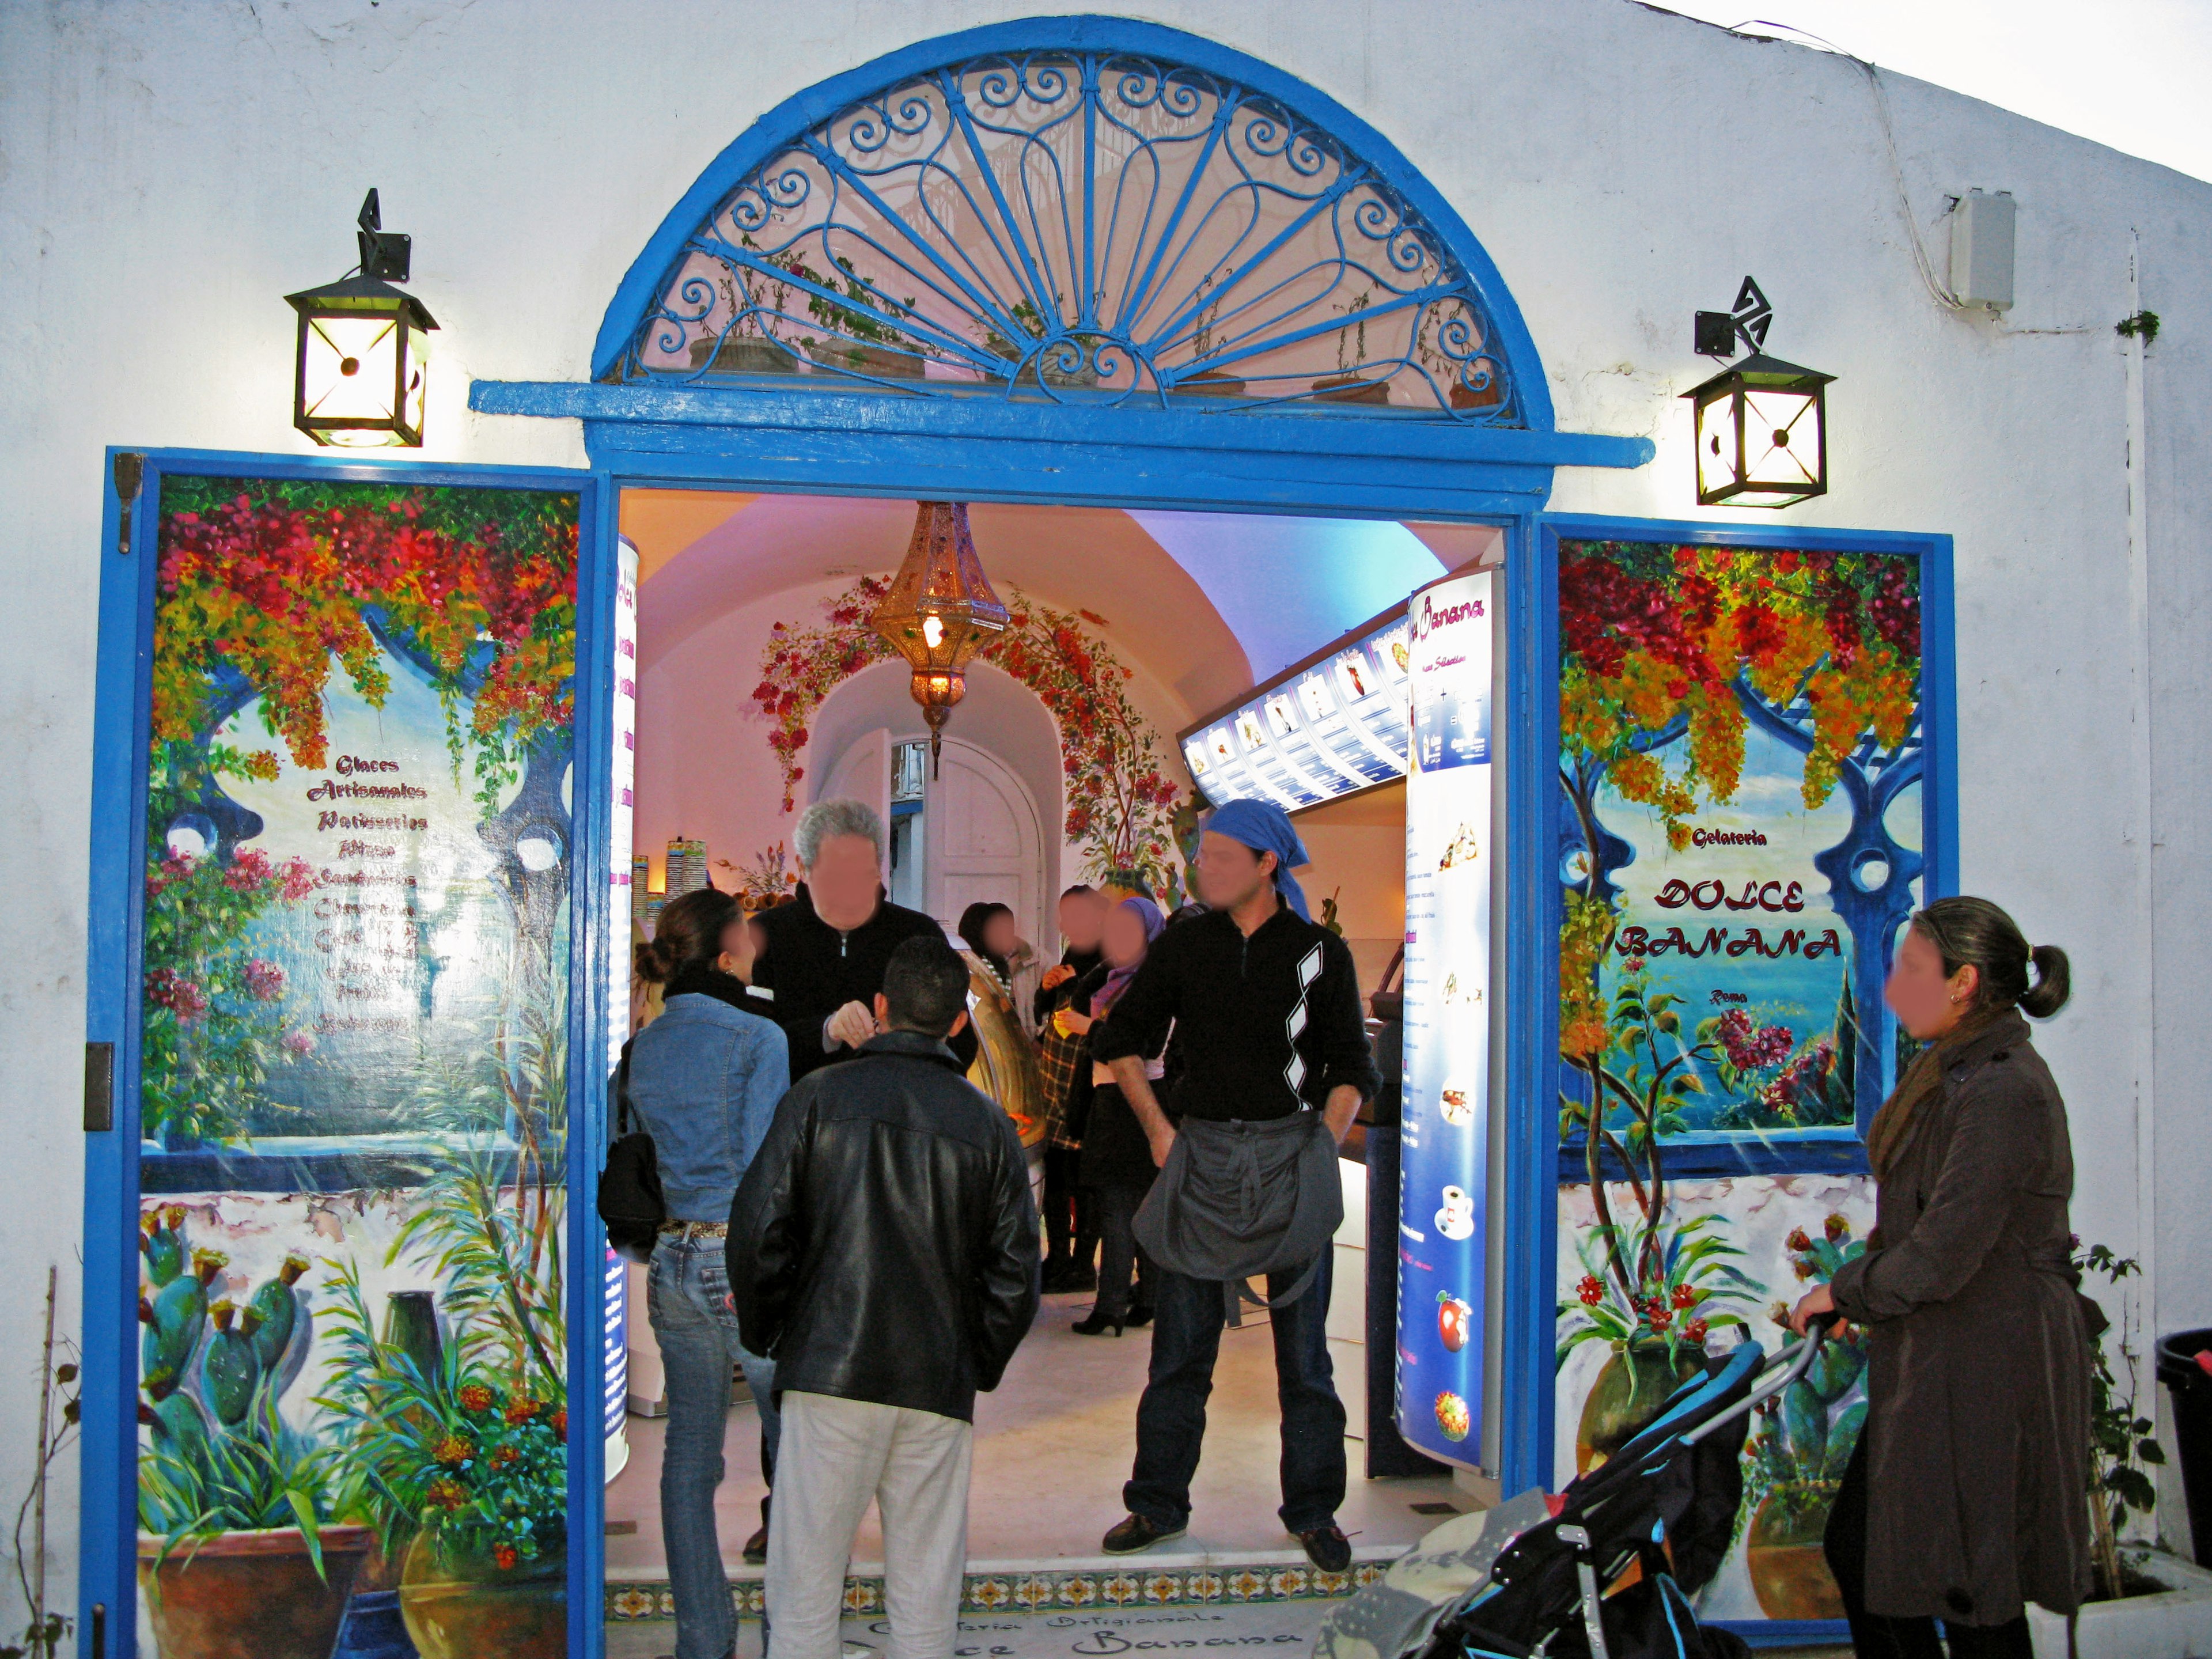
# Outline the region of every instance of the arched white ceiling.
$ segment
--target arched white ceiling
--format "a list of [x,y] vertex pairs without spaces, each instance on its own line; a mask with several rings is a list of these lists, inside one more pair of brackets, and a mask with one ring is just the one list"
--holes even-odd
[[[969,514],[976,545],[994,583],[1097,618],[1117,647],[1176,694],[1196,719],[1403,599],[1414,588],[1460,562],[1460,544],[1496,535],[1485,528],[1447,527],[1452,535],[1422,534],[1395,522],[977,503]],[[915,503],[901,500],[653,490],[625,494],[623,526],[641,548],[641,666],[647,669],[719,617],[783,590],[896,568],[912,532]]]
[[1255,681],[1270,677],[1407,597],[1415,588],[1444,573],[1445,565],[1413,532],[1396,522],[1138,510],[1130,514],[1198,583],[1245,649]]

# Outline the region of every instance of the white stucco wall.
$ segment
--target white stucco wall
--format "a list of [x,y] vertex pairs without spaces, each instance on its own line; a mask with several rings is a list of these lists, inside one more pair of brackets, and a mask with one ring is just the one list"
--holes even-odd
[[[1957,538],[1965,885],[2012,906],[2033,937],[2075,951],[2078,1000],[2043,1041],[2075,1109],[2081,1233],[2146,1256],[2149,1329],[2212,1322],[2212,1214],[2199,1199],[2212,1168],[2201,1102],[2212,1079],[2198,939],[2212,920],[2212,864],[2194,797],[2212,754],[2204,617],[2212,590],[2203,398],[2212,341],[2212,188],[1923,84],[1887,81],[1907,204],[1899,198],[1869,81],[1853,64],[1792,46],[1749,41],[1618,0],[1376,0],[1365,6],[1158,0],[1127,10],[1214,36],[1319,86],[1385,132],[1455,204],[1504,271],[1544,357],[1562,428],[1654,436],[1657,462],[1635,473],[1561,474],[1555,506],[1661,517],[1692,514],[1681,392],[1710,368],[1687,351],[1691,311],[1726,303],[1749,270],[1777,305],[1776,352],[1833,372],[1831,496],[1767,522],[1949,532]],[[76,1255],[85,850],[94,821],[88,781],[102,445],[305,452],[287,422],[292,316],[280,298],[351,263],[351,217],[367,185],[382,187],[387,222],[416,236],[415,289],[440,319],[428,458],[580,464],[574,426],[470,416],[469,379],[580,379],[604,307],[636,250],[709,158],[764,109],[813,82],[916,38],[1040,9],[1034,2],[589,4],[580,0],[213,0],[193,5],[10,3],[0,15],[0,477],[9,602],[0,614],[0,934],[9,945],[0,982],[0,1137],[24,1176],[0,1219],[0,1316],[18,1361],[0,1372],[0,1494],[27,1479],[39,1267]],[[1949,313],[1929,298],[1910,253],[1952,192],[2008,188],[2019,200],[2019,307],[2001,324]],[[2166,325],[2143,365],[2145,539],[2130,547],[2126,359],[2111,325],[2130,310],[2130,238],[2140,238],[2142,300]],[[74,1500],[55,1507],[56,1600],[67,1601]]]

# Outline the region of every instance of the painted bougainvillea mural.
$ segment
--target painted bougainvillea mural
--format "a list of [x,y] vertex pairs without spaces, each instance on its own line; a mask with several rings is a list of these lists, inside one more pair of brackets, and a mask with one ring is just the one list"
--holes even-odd
[[139,1257],[138,1650],[182,1659],[237,1651],[240,1630],[270,1659],[325,1659],[357,1595],[391,1595],[419,1654],[565,1651],[568,1434],[563,1278],[568,1108],[567,971],[579,500],[575,493],[169,477],[160,495],[143,887]]
[[[1922,869],[1921,610],[1918,561],[1883,553],[1566,541],[1559,549],[1560,804],[1559,1456],[1562,1477],[1601,1462],[1650,1419],[1671,1388],[1734,1340],[1784,1341],[1779,1310],[1862,1247],[1871,1205],[1858,1132],[1894,1075],[1895,1043],[1880,987]],[[1843,1343],[1753,1428],[1736,1551],[1706,1595],[1707,1611],[1737,1619],[1835,1617],[1839,1610],[1818,1552],[1820,1528],[1863,1417],[1863,1348]]]

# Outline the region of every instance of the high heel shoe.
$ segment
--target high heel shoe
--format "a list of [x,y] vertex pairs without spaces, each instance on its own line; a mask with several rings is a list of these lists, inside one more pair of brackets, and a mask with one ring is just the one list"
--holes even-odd
[[1124,1320],[1109,1318],[1095,1307],[1087,1318],[1074,1323],[1070,1328],[1075,1334],[1089,1336],[1101,1335],[1109,1333],[1118,1338],[1123,1334]]

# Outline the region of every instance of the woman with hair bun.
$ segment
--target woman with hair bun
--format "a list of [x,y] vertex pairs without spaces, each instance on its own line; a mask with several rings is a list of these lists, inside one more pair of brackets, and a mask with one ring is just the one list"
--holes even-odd
[[1872,1122],[1867,1151],[1878,1186],[1876,1224],[1866,1252],[1798,1302],[1795,1328],[1839,1316],[1869,1330],[1869,1415],[1827,1521],[1826,1548],[1861,1659],[1941,1659],[1940,1619],[1954,1659],[2030,1659],[2025,1601],[2070,1614],[2088,1590],[2090,1329],[2070,1261],[2073,1168],[2064,1104],[2021,1015],[2049,1018],[2069,1000],[2069,963],[2063,950],[2030,945],[2011,917],[1988,900],[1954,896],[1917,911],[1899,947],[1884,998],[1906,1032],[1923,1046]]
[[[744,1350],[730,1297],[726,1256],[728,1220],[738,1185],[760,1146],[790,1080],[787,1035],[749,993],[756,947],[747,917],[733,896],[708,887],[672,900],[659,915],[653,941],[636,949],[636,974],[665,987],[665,1011],[633,1039],[626,1059],[628,1098],[653,1140],[667,1212],[648,1264],[647,1310],[663,1363],[668,1408],[660,1486],[662,1520],[677,1620],[678,1659],[721,1659],[732,1650],[736,1629],[715,1518],[733,1364],[743,1370],[762,1419],[762,1471],[772,1486],[778,1429],[772,1361]],[[744,1547],[748,1560],[765,1559],[766,1499],[762,1528]]]

